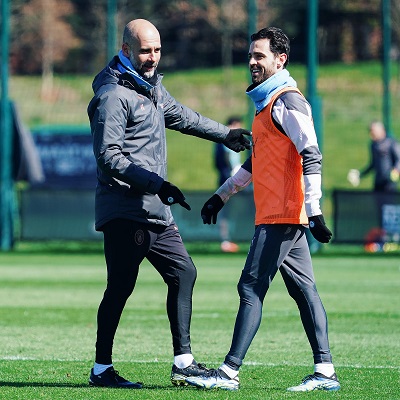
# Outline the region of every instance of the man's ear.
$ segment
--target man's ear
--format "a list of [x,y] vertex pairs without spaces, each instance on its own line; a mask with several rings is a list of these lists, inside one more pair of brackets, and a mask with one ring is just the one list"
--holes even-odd
[[285,53],[281,53],[278,57],[277,68],[279,69],[283,68],[283,65],[284,67],[286,60],[287,62],[287,54]]
[[122,45],[122,49],[123,55],[129,58],[129,50],[130,48],[128,44],[124,43]]

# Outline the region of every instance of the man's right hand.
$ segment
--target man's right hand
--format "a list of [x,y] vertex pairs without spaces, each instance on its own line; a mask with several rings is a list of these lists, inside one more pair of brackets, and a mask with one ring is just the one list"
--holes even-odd
[[158,195],[163,203],[167,205],[170,205],[178,203],[187,210],[191,210],[190,205],[184,201],[185,197],[179,188],[167,181],[164,181],[161,186],[160,191],[159,189]]
[[214,194],[210,199],[206,201],[206,202],[201,210],[201,216],[204,224],[212,224],[210,223],[216,224],[218,212],[223,208],[224,204],[224,203],[220,197],[216,194]]
[[231,129],[225,138],[222,143],[230,149],[236,152],[244,151],[246,149],[251,150],[251,141],[243,135],[251,136],[251,132],[247,130],[240,128],[235,129]]

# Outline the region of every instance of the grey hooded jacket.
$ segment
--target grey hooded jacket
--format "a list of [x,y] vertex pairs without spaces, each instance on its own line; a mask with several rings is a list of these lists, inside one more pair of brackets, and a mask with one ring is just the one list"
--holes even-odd
[[229,132],[229,128],[205,117],[181,104],[169,94],[161,82],[163,75],[157,75],[153,88],[148,90],[138,84],[132,76],[127,73],[120,73],[116,66],[120,59],[116,56],[95,78],[92,85],[95,94],[88,106],[88,112],[93,140],[93,149],[97,165],[97,182],[95,208],[95,230],[102,230],[102,226],[111,219],[121,218],[134,220],[139,222],[169,225],[174,221],[169,207],[163,204],[157,194],[167,174],[166,128],[220,143]]

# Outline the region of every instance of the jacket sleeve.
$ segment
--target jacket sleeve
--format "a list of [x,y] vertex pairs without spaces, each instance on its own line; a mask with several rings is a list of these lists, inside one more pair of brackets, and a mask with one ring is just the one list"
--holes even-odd
[[246,170],[245,170],[242,165],[236,173],[236,174],[227,179],[217,190],[215,193],[219,196],[224,203],[227,203],[231,196],[246,188],[250,184],[252,180],[252,174]]
[[128,115],[128,109],[127,100],[117,96],[115,91],[103,91],[92,100],[88,107],[88,111],[93,139],[93,149],[98,168],[108,177],[124,182],[140,191],[157,194],[163,182],[162,178],[153,172],[147,170],[131,162],[122,152],[125,132]]
[[246,188],[250,184],[252,180],[251,155],[241,166],[235,174],[227,179],[217,190],[215,193],[219,196],[224,203],[228,201],[230,197]]
[[392,152],[393,168],[398,169],[396,170],[400,171],[400,143],[395,140],[392,141],[392,147],[391,145]]
[[166,128],[172,129],[188,135],[194,136],[216,142],[222,142],[229,132],[229,128],[222,124],[203,116],[197,112],[181,104],[173,97],[172,97],[162,84],[161,88],[164,101],[163,105],[164,109],[165,120]]

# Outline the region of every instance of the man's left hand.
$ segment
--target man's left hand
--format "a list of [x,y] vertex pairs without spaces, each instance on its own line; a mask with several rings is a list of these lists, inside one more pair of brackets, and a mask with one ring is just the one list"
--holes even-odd
[[239,152],[251,148],[251,144],[250,140],[243,135],[251,136],[251,132],[241,128],[237,129],[231,129],[228,134],[225,138],[222,143],[235,152]]
[[164,181],[161,186],[160,191],[159,189],[158,195],[161,201],[165,204],[170,206],[170,205],[178,203],[183,207],[190,211],[191,209],[190,205],[185,202],[185,197],[179,188],[167,181]]
[[328,228],[325,223],[324,218],[322,214],[319,215],[310,217],[309,218],[309,225],[310,231],[316,240],[317,240],[322,243],[328,243],[332,237],[332,233]]

